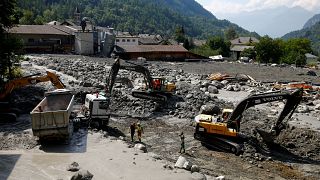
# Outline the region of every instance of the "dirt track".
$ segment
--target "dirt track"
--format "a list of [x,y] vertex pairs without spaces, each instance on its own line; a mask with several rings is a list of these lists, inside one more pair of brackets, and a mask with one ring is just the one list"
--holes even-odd
[[[180,144],[178,134],[183,130],[186,135],[186,144],[187,152],[185,156],[200,167],[202,172],[214,176],[225,175],[227,179],[274,179],[278,178],[293,179],[320,179],[320,148],[320,134],[312,131],[296,127],[282,133],[277,141],[279,147],[275,148],[273,154],[269,155],[265,155],[258,152],[253,148],[248,145],[249,150],[240,157],[232,154],[208,149],[204,147],[197,141],[193,139],[193,127],[190,126],[191,119],[186,117],[169,115],[169,110],[156,111],[146,117],[144,116],[134,118],[125,116],[120,118],[115,112],[112,120],[110,124],[111,127],[116,127],[128,137],[128,127],[131,122],[140,120],[146,130],[143,136],[143,141],[147,146],[148,150],[160,155],[164,159],[174,163],[180,155],[178,152]],[[217,72],[228,73],[232,75],[239,73],[248,74],[258,81],[266,82],[285,81],[309,81],[315,83],[320,83],[319,77],[306,76],[307,69],[297,69],[289,67],[285,68],[253,65],[249,64],[197,62],[180,63],[160,62],[149,62],[165,69],[173,69],[184,73],[199,74],[205,76]],[[276,119],[266,116],[270,112],[267,110],[252,109],[244,114],[243,125],[243,131],[250,133],[250,129],[255,126],[259,126],[262,122],[269,123]],[[103,59],[78,56],[59,56],[59,61],[70,58],[81,59],[101,63],[112,64],[113,60],[107,60]],[[34,140],[30,140],[30,146],[20,147],[17,142],[6,148],[1,148],[2,150],[19,149],[29,149],[34,147]],[[0,125],[1,132],[11,134],[13,130],[8,130],[9,125]],[[30,129],[30,121],[25,121],[17,125],[26,129]],[[119,105],[119,102],[114,102],[115,111],[121,111],[121,108],[124,104]],[[147,101],[143,101],[146,107],[153,104]],[[160,69],[160,75],[166,75],[166,73]],[[121,96],[116,98],[121,101]],[[34,99],[35,103],[40,99]],[[8,138],[8,135],[1,135]],[[320,71],[315,71],[319,75]]]

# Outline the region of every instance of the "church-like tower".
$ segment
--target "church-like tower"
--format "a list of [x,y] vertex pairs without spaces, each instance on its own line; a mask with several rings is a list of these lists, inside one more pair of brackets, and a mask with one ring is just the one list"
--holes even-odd
[[74,22],[76,25],[80,25],[81,21],[81,15],[80,11],[78,7],[76,7],[74,14]]

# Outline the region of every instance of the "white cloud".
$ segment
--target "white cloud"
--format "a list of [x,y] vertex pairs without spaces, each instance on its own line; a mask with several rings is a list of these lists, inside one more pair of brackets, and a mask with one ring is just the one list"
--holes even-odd
[[310,11],[318,11],[320,8],[320,0],[195,0],[197,1],[201,4],[207,9],[212,12],[216,15],[227,14],[234,14],[238,13],[242,11],[252,11],[256,10],[272,8],[282,6],[292,7],[296,6],[300,6]]

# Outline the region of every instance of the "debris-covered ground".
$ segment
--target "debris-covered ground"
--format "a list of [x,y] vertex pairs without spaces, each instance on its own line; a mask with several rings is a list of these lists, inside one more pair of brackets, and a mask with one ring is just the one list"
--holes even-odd
[[[293,116],[293,120],[298,122],[293,125],[289,122],[287,129],[283,130],[269,154],[264,153],[251,144],[246,144],[244,153],[239,156],[206,148],[193,138],[193,130],[192,124],[193,120],[203,105],[214,105],[220,108],[232,108],[241,95],[259,92],[264,92],[272,89],[272,82],[309,81],[315,84],[320,84],[319,76],[307,76],[308,69],[288,67],[275,67],[260,65],[221,62],[219,63],[205,62],[138,62],[146,65],[154,76],[166,76],[168,80],[175,82],[177,86],[177,91],[166,104],[161,104],[134,98],[130,95],[131,86],[123,83],[115,83],[111,107],[112,119],[110,126],[115,127],[127,136],[130,123],[140,121],[144,128],[143,141],[147,147],[148,151],[159,155],[161,159],[174,163],[179,158],[180,139],[178,135],[182,130],[186,137],[186,158],[199,166],[201,172],[215,177],[223,174],[228,179],[273,179],[277,178],[294,179],[320,179],[320,134],[317,128],[320,123],[319,115],[320,105],[319,96],[314,95],[302,102],[296,112],[307,116],[304,120],[297,120],[298,116]],[[69,89],[73,89],[78,95],[82,92],[92,92],[103,91],[105,79],[114,60],[103,58],[95,58],[79,56],[29,56],[29,61],[22,64],[26,74],[31,74],[45,71],[44,67],[62,73],[60,77]],[[31,132],[30,118],[22,116],[19,121],[13,124],[4,123],[0,125],[1,150],[24,149],[31,149],[37,145],[36,138],[32,137]],[[275,121],[284,104],[276,102],[249,109],[244,113],[241,126],[242,132],[250,135],[254,135],[253,129],[259,126],[268,129]],[[41,99],[41,94],[45,91],[41,84],[35,87],[31,86],[14,92],[15,98],[19,100],[16,106],[28,113]],[[239,73],[247,74],[256,79],[255,83],[242,82],[214,81],[208,80],[209,75],[216,72],[227,73],[234,76]],[[134,87],[141,85],[142,74],[120,70],[119,77],[129,78],[133,83]],[[309,130],[298,125],[303,122],[308,124]],[[231,94],[226,98],[221,97],[222,92]],[[50,84],[46,84],[44,89],[51,89]],[[308,120],[309,118],[315,119],[312,125]],[[320,70],[313,70],[319,75]],[[31,91],[33,95],[26,95]],[[80,97],[77,103],[81,103]],[[25,102],[24,96],[28,97]]]

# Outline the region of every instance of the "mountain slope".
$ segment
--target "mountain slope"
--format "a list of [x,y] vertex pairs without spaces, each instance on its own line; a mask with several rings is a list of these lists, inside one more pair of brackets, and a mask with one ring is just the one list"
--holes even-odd
[[319,54],[320,54],[320,22],[318,22],[312,26],[308,28],[301,29],[301,30],[291,32],[287,34],[282,37],[283,39],[298,38],[305,38],[309,39],[312,43],[312,46],[313,50]]
[[212,18],[216,20],[218,19],[211,13],[205,9],[198,3],[194,0],[157,0],[163,2],[173,9],[178,11],[183,14],[187,15],[196,16],[201,16],[209,18]]
[[290,8],[283,6],[276,8],[263,10],[259,10],[250,12],[244,12],[237,14],[233,16],[227,17],[229,20],[236,23],[242,27],[247,29],[251,31],[255,31],[261,35],[268,35],[271,37],[280,37],[287,33],[292,31],[302,29],[303,24],[314,14],[300,7],[296,7]]
[[317,14],[315,15],[311,18],[304,24],[303,28],[308,28],[314,25],[318,22],[320,22],[320,14]]
[[158,33],[164,35],[171,35],[174,33],[176,26],[183,26],[187,35],[194,37],[207,37],[211,35],[222,35],[227,28],[232,27],[240,34],[249,34],[249,32],[238,26],[226,20],[219,20],[194,0],[109,0],[44,0],[18,0],[20,7],[25,10],[30,10],[34,13],[33,17],[41,17],[46,22],[54,20],[58,20],[71,19],[76,6],[82,11],[82,16],[90,17],[96,25],[105,26],[111,26],[122,31],[128,31],[134,33]]

